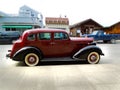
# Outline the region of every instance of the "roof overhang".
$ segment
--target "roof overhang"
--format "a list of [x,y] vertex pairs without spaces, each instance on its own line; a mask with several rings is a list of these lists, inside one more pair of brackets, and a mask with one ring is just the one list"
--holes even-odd
[[28,29],[33,27],[30,25],[3,25],[2,28],[25,28]]

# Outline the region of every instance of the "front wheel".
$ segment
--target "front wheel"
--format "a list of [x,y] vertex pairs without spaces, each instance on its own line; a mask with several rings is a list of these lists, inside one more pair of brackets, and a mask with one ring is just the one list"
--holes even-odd
[[37,54],[33,53],[29,53],[25,56],[25,60],[24,60],[26,65],[31,66],[36,66],[39,62],[39,56]]
[[87,62],[90,64],[95,64],[99,63],[100,57],[99,53],[97,52],[90,52],[87,57]]

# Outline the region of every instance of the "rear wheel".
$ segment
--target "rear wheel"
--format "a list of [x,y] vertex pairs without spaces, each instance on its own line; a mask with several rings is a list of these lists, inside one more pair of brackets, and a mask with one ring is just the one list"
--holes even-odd
[[102,42],[107,43],[109,42],[109,40],[105,40]]
[[34,66],[38,65],[39,61],[39,56],[35,53],[29,53],[25,56],[25,60],[24,60],[26,65],[30,66]]
[[90,52],[87,57],[87,62],[90,64],[95,64],[99,63],[100,57],[99,53],[97,52]]
[[111,43],[114,44],[116,43],[116,40],[115,39],[111,39]]

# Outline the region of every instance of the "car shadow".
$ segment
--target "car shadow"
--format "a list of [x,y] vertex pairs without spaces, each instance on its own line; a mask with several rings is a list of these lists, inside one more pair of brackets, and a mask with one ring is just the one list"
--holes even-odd
[[[36,66],[48,66],[61,65],[77,65],[82,64],[80,65],[85,64],[87,64],[86,61],[43,61],[45,62],[41,62]],[[18,67],[29,67],[27,66],[26,66],[24,62],[19,62],[15,65]]]
[[48,62],[40,62],[42,63],[38,65],[42,66],[55,65],[73,65],[84,64],[88,64],[84,61],[52,61]]

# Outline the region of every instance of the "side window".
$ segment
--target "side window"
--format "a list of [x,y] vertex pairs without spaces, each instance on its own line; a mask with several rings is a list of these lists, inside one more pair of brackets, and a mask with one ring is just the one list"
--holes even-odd
[[43,33],[39,33],[38,37],[40,41],[41,40],[50,40],[51,38],[51,33],[45,33],[47,32]]
[[35,39],[35,34],[30,34],[27,38],[27,40],[32,41],[36,40]]
[[68,39],[68,35],[65,33],[59,32],[61,33],[54,33],[54,39],[57,40],[64,40]]

